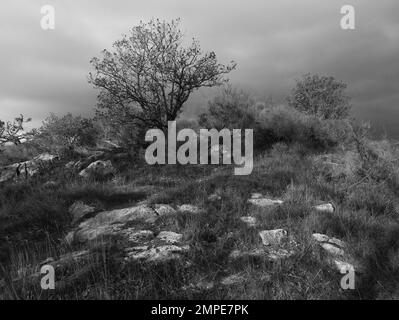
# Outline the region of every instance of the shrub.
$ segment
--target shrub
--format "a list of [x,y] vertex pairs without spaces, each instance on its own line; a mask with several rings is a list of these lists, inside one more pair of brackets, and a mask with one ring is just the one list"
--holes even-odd
[[91,119],[84,118],[80,116],[74,116],[70,113],[60,117],[52,113],[43,121],[43,125],[38,131],[34,141],[42,148],[48,151],[53,152],[62,153],[72,151],[77,147],[84,146],[94,146],[96,143],[96,139],[98,134],[98,130]]
[[341,82],[337,81],[332,77],[306,74],[301,78],[303,79],[297,81],[296,85],[288,99],[289,105],[305,113],[316,116],[322,119],[343,119],[348,117],[350,108],[349,97],[345,95],[345,90],[347,85]]

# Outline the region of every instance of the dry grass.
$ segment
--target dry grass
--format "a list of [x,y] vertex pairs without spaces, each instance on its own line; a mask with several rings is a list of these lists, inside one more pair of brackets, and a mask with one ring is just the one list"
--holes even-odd
[[[111,180],[85,182],[76,177],[59,176],[58,186],[50,190],[38,182],[10,185],[2,188],[0,199],[1,274],[6,284],[0,292],[2,298],[47,299],[268,299],[361,299],[398,298],[399,232],[396,180],[388,172],[398,172],[389,149],[384,147],[385,157],[390,164],[385,171],[378,170],[378,179],[371,176],[366,178],[359,173],[332,179],[324,170],[315,170],[311,154],[304,154],[297,148],[280,144],[256,159],[256,165],[251,176],[234,176],[230,167],[219,167],[215,172],[214,167],[189,166],[141,167],[122,171]],[[191,246],[188,258],[190,265],[181,260],[154,267],[134,262],[128,265],[120,263],[121,253],[117,241],[110,240],[106,246],[98,246],[97,254],[86,261],[73,265],[56,278],[62,283],[54,292],[44,292],[38,288],[38,283],[25,280],[17,282],[11,280],[36,270],[35,266],[49,256],[55,257],[80,247],[69,248],[61,240],[69,229],[70,219],[66,209],[75,200],[81,200],[105,209],[131,205],[145,199],[151,203],[194,204],[203,207],[203,214],[196,216],[181,213],[158,222],[172,230],[182,233]],[[294,258],[278,263],[249,260],[231,262],[227,257],[233,249],[260,245],[257,231],[247,228],[238,219],[250,212],[258,218],[261,229],[286,228],[300,244]],[[319,232],[340,238],[349,244],[349,250],[366,268],[357,281],[356,291],[344,291],[339,287],[340,276],[328,266],[310,238],[311,232]],[[251,209],[246,202],[251,192],[258,192],[285,200],[283,205],[268,211]],[[319,201],[333,201],[339,209],[332,214],[316,214],[310,207]],[[235,274],[245,279],[240,285],[224,286],[218,284],[222,277]],[[214,281],[216,285],[212,288],[195,288],[195,284]],[[215,203],[207,200],[208,196],[217,191],[222,200]],[[380,165],[387,162],[379,160]]]

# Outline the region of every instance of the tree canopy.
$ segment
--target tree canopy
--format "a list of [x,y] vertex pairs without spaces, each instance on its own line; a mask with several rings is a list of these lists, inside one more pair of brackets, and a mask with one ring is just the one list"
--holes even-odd
[[131,29],[129,34],[114,43],[112,51],[103,50],[101,59],[96,57],[90,60],[95,72],[89,74],[89,82],[100,90],[98,98],[98,109],[99,113],[109,118],[117,117],[124,122],[138,122],[150,127],[154,127],[164,130],[167,126],[167,122],[175,119],[193,91],[202,87],[212,87],[222,84],[227,81],[223,76],[235,68],[233,60],[228,66],[218,63],[215,52],[203,53],[198,42],[194,38],[188,46],[183,43],[184,36],[179,27],[179,19],[168,22],[156,19],[146,23],[141,22],[138,26]]

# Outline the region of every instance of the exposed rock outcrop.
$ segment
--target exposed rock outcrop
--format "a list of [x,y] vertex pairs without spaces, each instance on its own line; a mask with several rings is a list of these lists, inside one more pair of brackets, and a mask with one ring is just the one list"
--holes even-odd
[[79,175],[84,178],[103,177],[109,176],[115,173],[115,169],[112,164],[110,160],[105,161],[99,160],[97,160],[89,165],[88,167],[80,172]]
[[41,169],[49,168],[54,161],[58,159],[58,157],[54,155],[48,153],[44,153],[35,157],[31,160],[14,164],[0,168],[0,183],[20,179],[27,179],[34,176],[39,173]]

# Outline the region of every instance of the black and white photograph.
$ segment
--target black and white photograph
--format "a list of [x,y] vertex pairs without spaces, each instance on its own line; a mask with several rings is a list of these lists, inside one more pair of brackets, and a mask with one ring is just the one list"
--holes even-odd
[[182,319],[198,316],[247,319],[274,300],[399,300],[399,2],[395,0],[129,0],[1,0],[0,13],[0,300],[129,300],[138,307],[131,310],[144,319],[148,317]]

